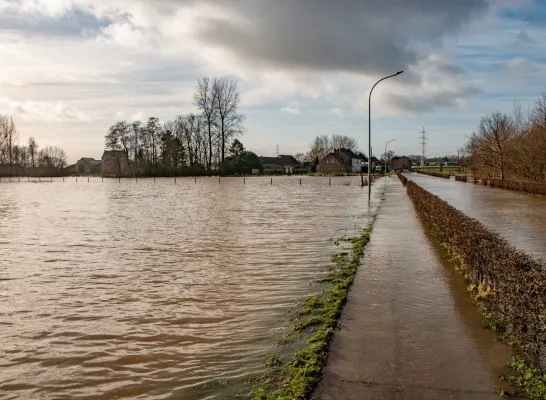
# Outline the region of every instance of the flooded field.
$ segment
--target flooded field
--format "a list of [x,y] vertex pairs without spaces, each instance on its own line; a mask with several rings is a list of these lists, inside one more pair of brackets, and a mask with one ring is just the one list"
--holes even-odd
[[286,313],[302,299],[317,290],[313,280],[323,272],[335,247],[333,241],[366,225],[367,191],[358,186],[359,177],[333,178],[331,187],[327,178],[304,177],[300,186],[299,177],[273,178],[273,186],[268,178],[240,178],[208,178],[188,179],[130,180],[65,180],[54,178],[52,183],[0,182],[0,399],[105,399],[118,398],[171,399],[222,398],[241,389],[245,377],[263,370],[265,356],[272,351],[287,322]]
[[546,260],[546,196],[535,195],[514,191],[461,182],[412,173],[405,175],[425,189],[446,201],[469,216],[478,220],[489,228],[502,236],[517,248],[533,256]]

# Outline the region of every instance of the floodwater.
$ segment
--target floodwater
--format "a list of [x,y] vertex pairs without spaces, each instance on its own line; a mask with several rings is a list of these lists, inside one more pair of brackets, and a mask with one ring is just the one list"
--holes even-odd
[[423,175],[415,173],[410,173],[405,176],[425,189],[441,198],[467,215],[478,220],[487,227],[501,235],[512,245],[528,254],[546,261],[546,196],[536,195],[515,191],[479,185]]
[[[314,280],[322,274],[335,247],[333,241],[341,235],[352,235],[367,222],[366,190],[358,186],[359,177],[332,178],[306,177],[288,177],[260,178],[239,178],[211,178],[171,179],[123,180],[79,179],[53,179],[53,183],[0,182],[0,399],[109,399],[114,398],[171,399],[223,398],[240,390],[246,377],[264,370],[264,358],[272,351],[284,351],[273,344],[287,326],[287,311],[317,289]],[[374,205],[379,199],[379,190],[374,187]]]

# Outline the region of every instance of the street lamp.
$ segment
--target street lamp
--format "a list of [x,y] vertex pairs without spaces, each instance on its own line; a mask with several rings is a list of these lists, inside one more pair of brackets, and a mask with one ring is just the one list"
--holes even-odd
[[368,202],[372,201],[371,200],[371,160],[372,156],[371,151],[371,97],[373,90],[377,84],[386,79],[397,76],[403,73],[403,71],[400,71],[395,74],[387,76],[381,79],[375,83],[372,87],[370,91],[369,98],[369,136],[368,141],[369,141],[368,164]]
[[385,168],[384,172],[385,178],[385,186],[386,186],[387,179],[386,181],[387,174],[386,176],[387,170],[387,148],[388,144],[396,140],[397,139],[393,139],[387,142],[386,142],[384,155],[385,157]]

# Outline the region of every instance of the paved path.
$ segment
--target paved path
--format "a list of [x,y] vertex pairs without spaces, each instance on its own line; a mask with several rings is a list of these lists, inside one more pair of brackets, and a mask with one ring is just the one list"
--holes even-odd
[[329,361],[322,380],[312,398],[319,399],[498,399],[500,382],[497,378],[510,356],[508,347],[497,341],[494,334],[482,328],[480,318],[464,290],[464,283],[442,259],[438,250],[427,237],[409,199],[400,183],[391,179],[388,189],[364,257],[332,344]]

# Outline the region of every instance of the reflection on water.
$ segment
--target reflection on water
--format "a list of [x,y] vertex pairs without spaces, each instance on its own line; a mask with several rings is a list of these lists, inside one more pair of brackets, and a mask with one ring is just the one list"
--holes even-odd
[[535,195],[514,191],[461,182],[412,173],[405,176],[414,181],[425,189],[446,201],[469,216],[478,220],[487,227],[501,235],[517,248],[533,256],[546,260],[546,196]]
[[178,179],[176,184],[170,179],[123,181],[92,179],[88,182],[18,183],[0,183],[0,398],[108,399],[112,398],[181,399],[202,398],[205,392],[211,398],[220,398],[237,390],[245,376],[263,370],[263,360],[286,321],[285,311],[316,289],[313,282],[328,263],[334,239],[366,225],[367,191],[357,186],[359,177],[333,179],[330,187],[327,178],[307,178],[281,178],[251,178],[225,178],[219,185],[217,178]]

